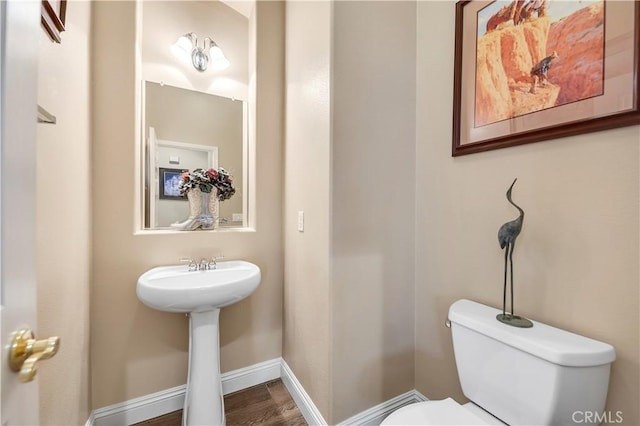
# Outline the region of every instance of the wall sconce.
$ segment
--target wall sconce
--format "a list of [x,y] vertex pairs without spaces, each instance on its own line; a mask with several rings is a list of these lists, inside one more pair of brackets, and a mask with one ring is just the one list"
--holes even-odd
[[222,70],[231,65],[224,55],[220,47],[211,38],[207,37],[203,40],[203,47],[198,46],[198,40],[196,34],[192,33],[187,33],[179,38],[171,47],[172,52],[177,58],[186,63],[191,63],[197,71],[204,72],[210,64],[213,70]]

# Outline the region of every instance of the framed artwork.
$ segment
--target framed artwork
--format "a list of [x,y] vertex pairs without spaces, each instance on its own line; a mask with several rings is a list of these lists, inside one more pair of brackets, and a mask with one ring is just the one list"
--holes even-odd
[[66,10],[67,0],[42,0],[41,15],[41,22],[43,27],[52,40],[58,43],[61,43],[61,34],[65,29]]
[[188,172],[190,170],[186,169],[159,168],[159,199],[178,200],[186,200],[186,197],[180,194],[179,185],[181,180],[181,176],[184,172]]
[[503,1],[465,0],[456,3],[453,133],[452,155],[457,156],[550,139],[631,125],[640,123],[640,53],[640,2],[599,0],[565,1],[527,0]]

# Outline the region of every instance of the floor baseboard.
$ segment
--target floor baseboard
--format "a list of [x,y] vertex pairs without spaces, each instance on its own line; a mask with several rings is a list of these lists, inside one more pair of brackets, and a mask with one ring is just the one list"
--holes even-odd
[[[87,421],[86,426],[130,425],[136,423],[182,409],[186,390],[186,384],[176,387],[95,410],[91,413]],[[227,394],[279,378],[281,374],[281,357],[240,369],[221,374],[223,393]]]
[[271,360],[259,363],[243,368],[235,370],[222,374],[222,386],[224,395],[248,388],[256,385],[280,378],[281,376],[281,370],[282,358],[277,358]]
[[282,360],[281,373],[281,378],[306,421],[309,425],[316,426],[327,425],[327,423],[320,412],[315,405],[298,380],[295,375],[286,362],[287,361]]
[[[221,374],[224,395],[276,379],[281,378],[302,414],[309,425],[318,426],[327,425],[326,421],[288,365],[281,357],[247,367]],[[183,409],[186,385],[179,386],[91,411],[85,426],[91,426],[129,425]],[[425,396],[416,390],[412,390],[375,406],[351,417],[337,426],[378,426],[385,417],[402,406],[427,400]]]
[[426,397],[416,390],[412,390],[384,402],[351,417],[339,423],[338,426],[378,426],[389,414],[402,407],[410,404],[427,400]]

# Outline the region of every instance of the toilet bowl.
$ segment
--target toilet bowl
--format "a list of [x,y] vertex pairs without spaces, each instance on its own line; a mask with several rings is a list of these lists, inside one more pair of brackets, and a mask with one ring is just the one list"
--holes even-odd
[[[610,366],[615,359],[615,350],[611,345],[533,321],[533,328],[516,328],[495,320],[500,310],[467,300],[459,300],[450,307],[449,314],[456,365],[463,393],[472,402],[462,405],[450,398],[412,404],[396,410],[383,421],[381,425],[557,425],[586,424],[583,417],[577,418],[572,414],[579,412],[603,413],[608,389]],[[593,416],[594,424],[603,416]]]
[[395,425],[399,426],[404,425],[500,425],[505,426],[502,422],[472,403],[461,405],[451,398],[447,398],[442,400],[427,401],[408,405],[397,410],[388,416],[381,424],[390,426]]

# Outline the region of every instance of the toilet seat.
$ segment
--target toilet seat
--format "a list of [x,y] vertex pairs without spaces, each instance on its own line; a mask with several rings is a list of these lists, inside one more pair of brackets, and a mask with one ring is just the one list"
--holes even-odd
[[451,398],[447,398],[443,400],[421,402],[408,405],[397,410],[388,416],[381,424],[381,425],[481,425],[485,425],[489,424],[466,408]]

